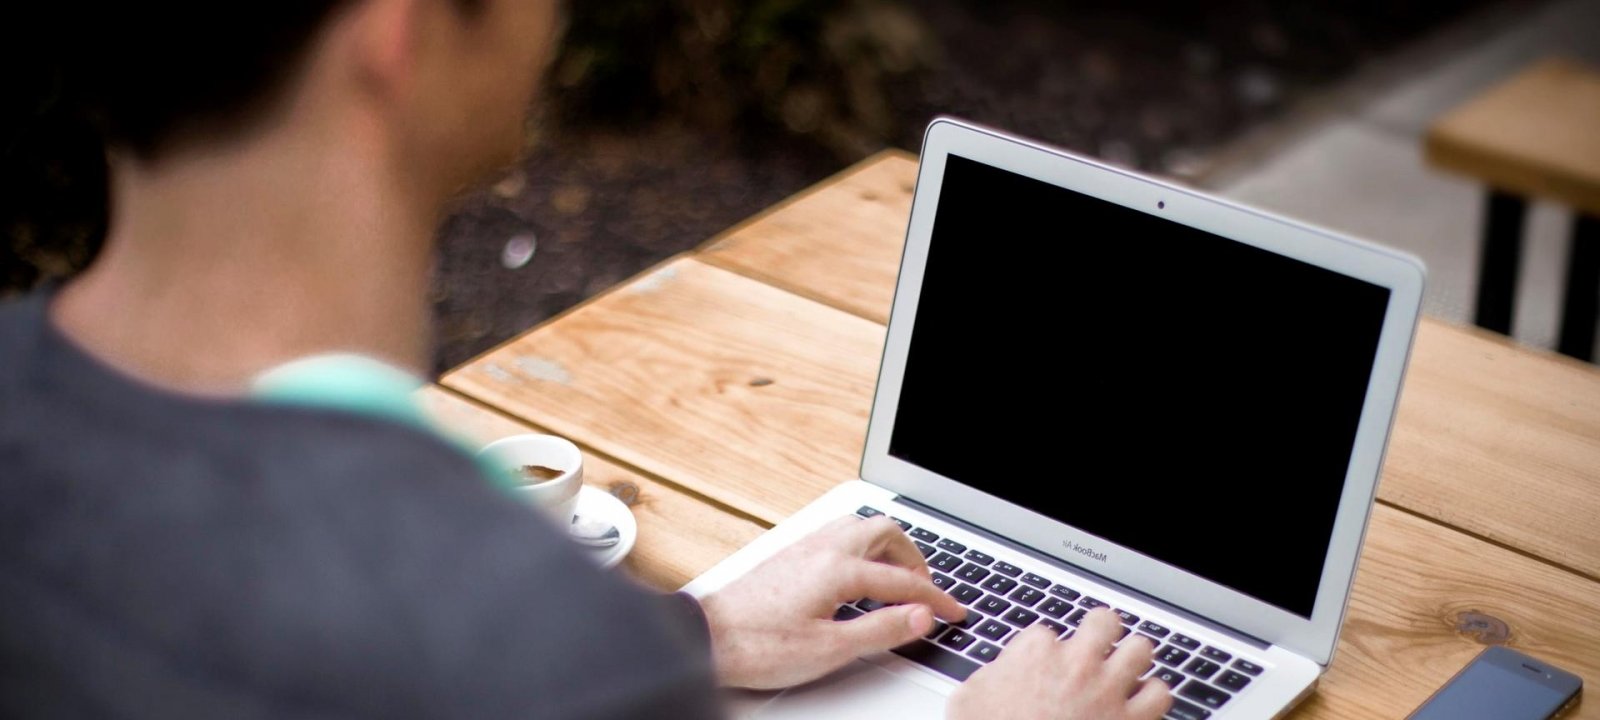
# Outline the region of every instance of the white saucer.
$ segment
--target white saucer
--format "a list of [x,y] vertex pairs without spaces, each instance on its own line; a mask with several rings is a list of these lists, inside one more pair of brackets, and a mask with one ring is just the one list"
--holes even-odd
[[618,543],[608,548],[585,548],[586,552],[604,568],[610,568],[621,562],[633,548],[638,535],[637,521],[629,508],[621,500],[599,488],[586,485],[579,492],[575,514],[586,520],[596,520],[612,524],[617,528],[620,538]]

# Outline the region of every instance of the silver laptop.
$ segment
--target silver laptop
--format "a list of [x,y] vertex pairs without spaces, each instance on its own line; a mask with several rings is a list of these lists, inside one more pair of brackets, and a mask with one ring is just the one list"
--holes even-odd
[[[963,679],[998,655],[1020,628],[1042,622],[1065,638],[1092,607],[1118,610],[1127,634],[1146,634],[1158,647],[1150,675],[1173,689],[1173,718],[1271,718],[1308,696],[1334,654],[1418,317],[1425,270],[1415,257],[1286,220],[983,128],[941,118],[927,130],[903,259],[860,472],[686,586],[695,596],[713,592],[781,548],[843,514],[892,515],[926,556],[937,582],[972,608],[967,622],[937,628],[927,639],[860,661],[817,683],[775,694],[737,697],[735,714],[759,718],[925,718],[942,716],[945,699]],[[841,607],[840,619],[874,607]]]

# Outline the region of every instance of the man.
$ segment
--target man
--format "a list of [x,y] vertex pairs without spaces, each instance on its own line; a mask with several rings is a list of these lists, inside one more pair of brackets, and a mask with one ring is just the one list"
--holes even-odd
[[[654,596],[593,568],[555,530],[483,478],[466,455],[411,423],[389,398],[322,408],[262,391],[308,367],[367,387],[426,366],[427,283],[433,229],[447,200],[517,157],[524,114],[557,36],[558,6],[548,0],[285,0],[255,4],[112,3],[71,21],[84,29],[71,81],[106,133],[112,168],[112,224],[102,255],[78,280],[0,309],[0,716],[11,717],[385,717],[696,718],[716,715],[715,685],[772,689],[815,679],[855,658],[909,641],[966,610],[933,586],[920,556],[892,523],[845,518],[708,599]],[[1119,625],[1103,611],[1064,644],[1042,629],[1027,631],[951,700],[952,717],[1157,718],[1169,703],[1161,686],[1136,680],[1151,661],[1147,642],[1111,649]],[[830,619],[838,603],[865,595],[896,604],[845,623]]]

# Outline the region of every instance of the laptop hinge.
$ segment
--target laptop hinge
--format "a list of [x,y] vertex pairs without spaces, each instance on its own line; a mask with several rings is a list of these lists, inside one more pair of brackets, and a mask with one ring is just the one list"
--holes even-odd
[[1233,638],[1262,650],[1269,648],[1271,644],[1259,638],[1192,612],[1094,572],[1042,552],[1009,538],[997,534],[903,495],[896,495],[894,501],[958,526],[972,533],[986,538],[1055,568],[1084,577],[1122,592],[1197,624]]

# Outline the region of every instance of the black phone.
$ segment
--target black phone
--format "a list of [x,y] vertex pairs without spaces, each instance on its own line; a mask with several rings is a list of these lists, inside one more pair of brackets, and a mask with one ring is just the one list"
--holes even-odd
[[1582,680],[1577,676],[1504,646],[1491,646],[1481,653],[1410,715],[1407,720],[1549,720],[1577,702],[1582,688]]

